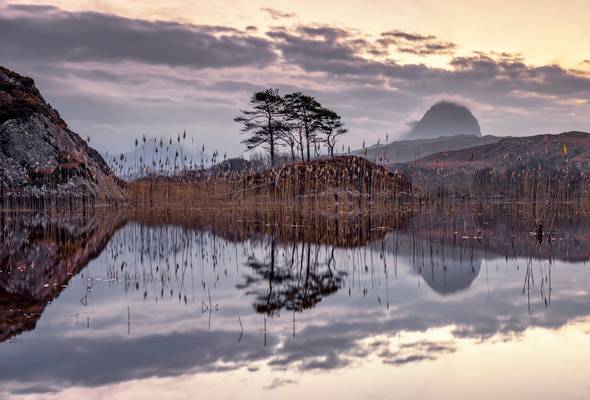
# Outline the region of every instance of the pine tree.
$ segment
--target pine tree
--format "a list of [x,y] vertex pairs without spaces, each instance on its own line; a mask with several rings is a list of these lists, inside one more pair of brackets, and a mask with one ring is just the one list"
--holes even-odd
[[317,113],[319,131],[324,135],[321,140],[326,146],[331,157],[334,158],[334,151],[338,137],[348,132],[343,123],[341,116],[337,113],[331,110],[323,108]]
[[241,115],[237,116],[233,121],[243,124],[241,131],[249,136],[242,141],[250,151],[262,146],[270,154],[271,166],[275,165],[278,144],[285,129],[282,119],[283,104],[283,100],[279,93],[278,89],[268,89],[255,93],[250,100],[251,109],[247,110],[241,110]]

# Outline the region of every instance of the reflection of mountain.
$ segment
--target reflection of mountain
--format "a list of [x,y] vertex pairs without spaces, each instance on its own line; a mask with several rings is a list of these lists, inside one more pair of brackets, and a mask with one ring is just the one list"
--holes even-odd
[[435,292],[442,295],[452,294],[469,288],[479,274],[482,262],[485,256],[481,243],[465,242],[461,240],[442,240],[438,237],[426,238],[423,236],[433,232],[426,230],[415,230],[412,235],[407,233],[400,233],[393,235],[388,235],[385,241],[386,248],[391,249],[396,248],[399,256],[406,258],[411,269],[415,274],[420,275],[426,284]]
[[115,231],[122,225],[123,219],[120,215],[112,214],[107,216],[93,217],[81,216],[69,218],[59,217],[53,219],[38,217],[28,218],[20,217],[8,220],[3,227],[0,244],[0,342],[24,331],[33,330],[46,305],[60,294],[64,286],[94,258],[100,254]]
[[415,271],[420,274],[429,287],[439,294],[446,295],[461,291],[467,289],[477,277],[480,271],[482,258],[478,257],[470,260],[457,259],[453,257],[444,259],[442,258],[420,258],[413,260],[412,266]]

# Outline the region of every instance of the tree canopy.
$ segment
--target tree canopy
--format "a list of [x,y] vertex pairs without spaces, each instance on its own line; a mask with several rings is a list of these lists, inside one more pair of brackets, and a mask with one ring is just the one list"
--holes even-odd
[[315,98],[301,92],[296,92],[281,96],[278,90],[272,88],[254,93],[250,100],[250,108],[242,111],[234,120],[242,125],[241,132],[247,136],[242,141],[248,151],[260,148],[264,149],[269,155],[272,167],[274,166],[278,155],[281,149],[288,149],[292,161],[299,159],[304,162],[320,156],[322,146],[326,148],[326,153],[334,158],[336,145],[339,137],[347,132],[341,117],[338,113],[325,107]]

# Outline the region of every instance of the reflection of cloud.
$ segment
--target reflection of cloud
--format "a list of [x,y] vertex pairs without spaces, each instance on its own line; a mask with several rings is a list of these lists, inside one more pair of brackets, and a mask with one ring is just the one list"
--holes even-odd
[[268,390],[276,389],[276,388],[290,384],[295,384],[296,382],[297,381],[291,379],[287,379],[275,378],[270,384],[264,388]]
[[165,335],[155,335],[129,339],[117,337],[90,338],[76,338],[74,342],[70,339],[54,337],[48,342],[29,342],[24,346],[12,346],[3,349],[3,358],[0,367],[0,382],[32,382],[23,385],[22,392],[30,390],[46,392],[66,386],[98,386],[118,382],[155,376],[176,376],[190,372],[213,372],[245,366],[254,361],[266,358],[268,353],[257,341],[249,341],[246,336],[239,346],[235,346],[235,332],[217,331],[197,331],[189,333],[173,333]]
[[382,361],[386,364],[401,365],[418,362],[426,360],[434,360],[434,356],[427,355],[421,354],[423,355],[410,355],[406,356],[389,358]]
[[428,360],[434,360],[442,355],[455,352],[457,349],[455,344],[451,342],[441,342],[423,341],[419,342],[401,344],[397,352],[392,352],[388,350],[381,354],[384,356],[383,362],[387,364],[400,365]]
[[453,333],[455,339],[489,337],[497,334],[512,335],[533,325],[544,326],[551,328],[561,326],[576,315],[588,313],[589,299],[582,299],[542,319],[531,319],[524,313],[523,318],[514,317],[514,298],[519,299],[518,290],[498,291],[501,303],[485,305],[489,300],[483,295],[468,299],[470,312],[452,302],[436,303],[418,299],[397,307],[395,313],[384,319],[379,312],[349,309],[343,316],[336,312],[331,312],[332,317],[322,326],[308,325],[301,329],[296,340],[280,339],[269,336],[268,347],[264,348],[260,340],[248,334],[236,346],[236,332],[223,330],[186,332],[127,338],[123,337],[69,338],[53,337],[38,341],[31,341],[22,346],[1,347],[0,384],[19,382],[23,392],[35,391],[44,392],[66,386],[96,386],[155,376],[165,377],[197,372],[213,372],[250,366],[254,362],[264,362],[274,369],[325,370],[339,369],[370,355],[376,355],[386,364],[400,365],[431,360],[456,351],[456,346],[452,340],[446,339],[439,341],[427,340],[392,346],[386,341],[365,345],[367,338],[403,331],[418,332],[439,326],[458,326]]

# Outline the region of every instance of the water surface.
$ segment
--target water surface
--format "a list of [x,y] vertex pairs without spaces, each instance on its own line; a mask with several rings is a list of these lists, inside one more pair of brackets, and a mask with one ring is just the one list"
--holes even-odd
[[530,234],[540,213],[494,208],[428,212],[377,219],[365,218],[236,215],[162,216],[131,216],[118,212],[67,217],[3,216],[0,287],[0,398],[205,398],[222,399],[245,398],[428,398],[590,398],[590,384],[585,377],[590,365],[590,277],[586,261],[590,255],[588,218],[574,211],[548,217],[542,242]]

